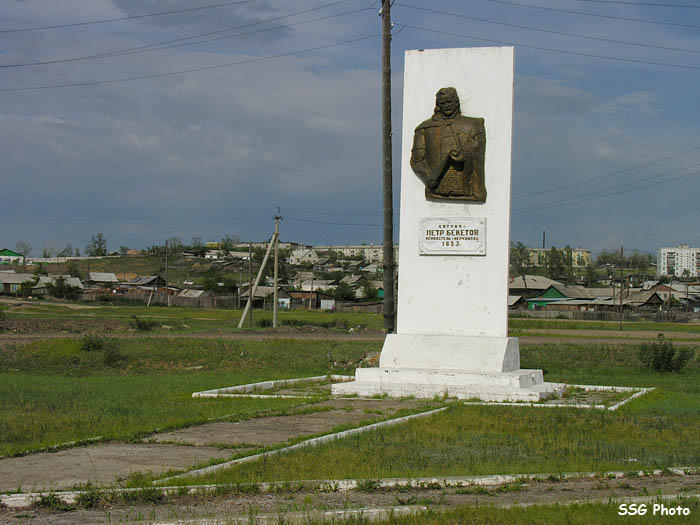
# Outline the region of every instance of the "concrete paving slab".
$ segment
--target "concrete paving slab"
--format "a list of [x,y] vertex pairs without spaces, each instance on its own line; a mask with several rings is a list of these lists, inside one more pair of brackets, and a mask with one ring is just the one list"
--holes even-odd
[[329,400],[313,406],[330,410],[306,414],[260,418],[236,422],[218,422],[152,435],[147,438],[147,442],[166,443],[174,443],[201,446],[217,444],[231,446],[251,445],[266,446],[283,443],[296,438],[328,432],[341,425],[354,425],[373,420],[389,417],[401,409],[413,409],[424,405],[417,401],[409,400],[404,401],[386,400]]
[[11,491],[64,490],[89,481],[95,484],[111,484],[118,478],[124,478],[135,472],[149,472],[160,473],[172,469],[182,470],[214,459],[226,459],[232,455],[232,451],[208,447],[197,447],[173,445],[109,443],[64,450],[53,453],[38,453],[25,456],[0,460],[0,492]]

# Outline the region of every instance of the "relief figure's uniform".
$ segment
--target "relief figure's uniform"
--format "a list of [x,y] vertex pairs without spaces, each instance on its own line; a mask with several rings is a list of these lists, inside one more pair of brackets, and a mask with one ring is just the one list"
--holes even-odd
[[485,202],[486,194],[484,179],[484,165],[486,138],[483,118],[466,117],[458,113],[449,118],[437,112],[431,118],[423,122],[415,129],[411,160],[412,168],[426,186],[426,197],[438,199],[444,198]]

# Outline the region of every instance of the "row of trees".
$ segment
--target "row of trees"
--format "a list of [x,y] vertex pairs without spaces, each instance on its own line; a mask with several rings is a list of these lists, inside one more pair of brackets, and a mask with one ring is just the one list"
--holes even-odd
[[[80,256],[80,249],[74,248],[70,242],[64,245],[54,241],[46,241],[42,250],[42,257],[46,258],[57,257],[67,257]],[[90,241],[85,248],[85,254],[89,256],[105,256],[108,254],[107,247],[107,241],[101,232],[92,236]],[[25,241],[18,241],[15,245],[15,251],[20,254],[25,258],[32,254],[34,247]]]

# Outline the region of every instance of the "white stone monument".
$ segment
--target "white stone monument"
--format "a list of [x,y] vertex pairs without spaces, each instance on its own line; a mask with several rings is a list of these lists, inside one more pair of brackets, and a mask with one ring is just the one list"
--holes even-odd
[[[514,59],[511,47],[408,50],[405,58],[401,185],[400,240],[397,333],[386,336],[378,368],[357,368],[355,381],[333,385],[333,394],[408,396],[427,398],[445,395],[462,399],[477,398],[487,401],[535,401],[561,390],[562,385],[543,382],[542,370],[521,370],[518,339],[508,336],[508,287]],[[487,194],[485,201],[427,199],[425,185],[412,169],[410,162],[415,128],[433,114],[438,90],[445,87],[456,87],[463,116],[483,118],[486,135],[484,182]]]

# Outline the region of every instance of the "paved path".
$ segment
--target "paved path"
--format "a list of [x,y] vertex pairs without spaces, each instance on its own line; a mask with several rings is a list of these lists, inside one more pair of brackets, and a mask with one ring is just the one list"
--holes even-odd
[[285,443],[296,438],[329,432],[335,427],[348,424],[355,425],[391,416],[401,409],[413,409],[426,405],[421,401],[359,400],[329,400],[313,406],[324,410],[307,414],[258,418],[237,422],[217,422],[149,436],[141,443],[107,443],[78,447],[53,453],[36,453],[21,457],[0,460],[0,492],[12,491],[65,490],[79,484],[111,485],[118,478],[125,478],[136,472],[161,473],[171,469],[186,470],[214,459],[225,460],[236,454],[266,446]]

